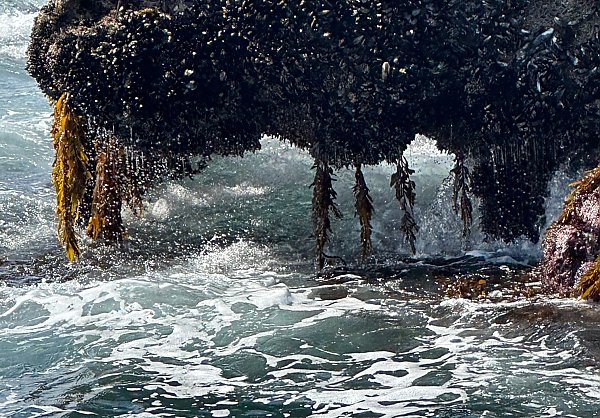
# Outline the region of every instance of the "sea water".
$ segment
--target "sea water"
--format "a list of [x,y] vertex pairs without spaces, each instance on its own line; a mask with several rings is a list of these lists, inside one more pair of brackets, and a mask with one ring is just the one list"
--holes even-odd
[[[539,257],[539,246],[523,242],[509,246],[484,241],[476,227],[470,241],[461,240],[462,225],[451,207],[450,156],[439,152],[431,142],[419,137],[408,152],[418,193],[415,215],[420,225],[417,257],[410,257],[399,230],[400,209],[388,184],[393,167],[381,166],[364,170],[375,203],[374,256],[360,265],[359,230],[353,211],[352,172],[340,171],[335,185],[345,218],[336,222],[327,252],[345,259],[349,266],[336,265],[323,275],[315,275],[311,215],[311,160],[307,154],[267,137],[260,152],[241,158],[215,159],[197,178],[162,184],[147,196],[144,213],[139,219],[125,212],[130,238],[120,249],[83,240],[83,261],[69,265],[57,241],[51,173],[53,151],[49,133],[52,109],[25,70],[27,38],[40,1],[0,1],[0,416],[29,417],[309,417],[595,417],[600,415],[600,309],[592,303],[542,297],[523,299],[503,297],[507,290],[500,286],[493,298],[476,301],[447,298],[439,283],[467,275],[501,281]],[[569,178],[555,177],[548,205],[550,215],[558,213]]]

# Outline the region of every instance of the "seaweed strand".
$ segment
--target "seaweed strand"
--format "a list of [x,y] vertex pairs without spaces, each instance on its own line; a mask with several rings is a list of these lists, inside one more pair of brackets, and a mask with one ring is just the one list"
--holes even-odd
[[583,299],[589,299],[597,302],[600,301],[600,257],[598,257],[593,264],[584,275],[580,279],[574,290],[574,296],[579,296]]
[[71,262],[80,259],[80,249],[75,227],[79,214],[79,207],[85,193],[87,180],[91,177],[87,165],[89,160],[85,153],[83,143],[85,132],[83,121],[71,108],[69,104],[69,97],[67,93],[62,93],[55,106],[54,120],[51,132],[56,156],[53,167],[52,177],[56,192],[58,227],[58,236],[66,251],[67,256]]
[[410,175],[414,174],[414,170],[410,169],[406,159],[403,155],[396,161],[397,171],[391,177],[390,187],[395,188],[396,199],[399,201],[401,209],[404,213],[401,220],[400,228],[406,240],[410,247],[412,254],[416,254],[416,234],[419,229],[415,219],[413,210],[416,196],[415,189],[415,183],[410,179]]
[[316,262],[320,271],[324,268],[326,256],[324,252],[325,245],[329,238],[329,233],[331,233],[331,227],[330,212],[336,217],[341,219],[342,215],[335,202],[337,195],[332,185],[335,180],[333,177],[333,169],[324,161],[317,159],[313,168],[315,170],[315,177],[311,187],[313,187],[312,212],[314,234],[316,241]]
[[372,250],[372,240],[371,242],[372,228],[371,221],[374,210],[372,198],[369,194],[369,189],[366,184],[361,168],[361,164],[356,164],[355,178],[356,182],[353,190],[356,201],[355,206],[357,215],[358,215],[361,227],[361,238],[362,258],[365,259],[371,254]]
[[124,172],[123,155],[123,150],[114,139],[99,143],[96,170],[96,182],[93,193],[92,214],[87,229],[87,233],[94,241],[102,238],[109,241],[122,242],[125,231],[121,216]]
[[457,215],[460,211],[460,216],[463,223],[463,238],[467,238],[470,236],[473,219],[473,210],[472,203],[469,196],[470,191],[471,177],[469,169],[465,164],[463,155],[457,155],[455,161],[455,165],[451,172],[454,178],[453,189],[453,208]]

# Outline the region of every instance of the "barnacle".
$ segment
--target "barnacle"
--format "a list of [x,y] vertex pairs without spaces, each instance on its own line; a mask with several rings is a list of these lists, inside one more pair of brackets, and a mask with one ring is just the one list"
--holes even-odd
[[68,258],[72,261],[78,260],[80,256],[80,250],[75,227],[79,214],[79,206],[85,192],[86,184],[91,175],[87,167],[88,159],[85,153],[83,143],[85,135],[84,120],[74,112],[69,103],[69,94],[63,93],[55,105],[54,120],[51,132],[56,155],[52,176],[56,192],[58,224],[58,238],[65,248]]
[[361,168],[361,164],[356,164],[355,175],[355,180],[356,182],[353,188],[356,201],[355,206],[357,215],[358,215],[361,227],[361,241],[362,255],[363,259],[369,256],[372,250],[372,244],[371,240],[372,230],[371,220],[373,215],[374,210],[372,198],[369,194],[369,189],[366,184]]
[[566,224],[572,222],[577,206],[577,199],[581,196],[589,195],[600,187],[600,165],[585,174],[583,178],[571,184],[574,189],[569,195],[565,201],[564,207],[558,220],[557,223],[562,224]]

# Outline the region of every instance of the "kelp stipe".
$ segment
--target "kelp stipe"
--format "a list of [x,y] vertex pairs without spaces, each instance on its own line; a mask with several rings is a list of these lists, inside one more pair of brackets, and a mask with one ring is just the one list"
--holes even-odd
[[361,227],[361,239],[362,257],[364,261],[372,252],[372,240],[371,242],[372,228],[371,221],[374,211],[373,202],[371,197],[369,194],[369,189],[366,184],[361,168],[361,164],[356,164],[355,178],[356,182],[353,188],[354,195],[356,200],[355,205],[356,211]]
[[124,229],[121,215],[122,203],[124,171],[124,151],[113,138],[97,144],[96,182],[93,193],[92,212],[86,233],[94,240],[102,238],[109,241],[122,242],[124,235]]
[[470,236],[473,219],[473,210],[472,203],[469,196],[470,191],[471,177],[470,172],[464,161],[464,156],[460,155],[457,155],[455,161],[455,165],[451,172],[454,180],[453,185],[453,208],[456,213],[460,213],[460,216],[463,223],[463,238],[467,238]]
[[87,165],[89,160],[85,153],[83,144],[85,133],[83,119],[70,108],[68,93],[63,93],[55,104],[54,120],[51,132],[56,155],[53,168],[52,177],[56,192],[58,227],[58,236],[60,241],[65,248],[67,256],[72,262],[80,259],[80,249],[77,235],[75,231],[75,225],[79,216],[79,207],[85,193],[86,185],[90,175]]
[[333,187],[333,169],[324,161],[317,159],[313,168],[315,171],[315,177],[311,187],[313,187],[312,212],[313,225],[316,242],[316,260],[319,271],[324,268],[326,256],[324,252],[325,244],[327,243],[331,229],[330,211],[336,218],[341,218],[342,214],[335,204],[335,200],[337,195]]
[[410,179],[410,175],[414,173],[414,170],[410,169],[407,161],[405,157],[401,156],[396,162],[397,170],[391,177],[390,187],[394,187],[396,198],[400,202],[401,209],[404,213],[401,220],[400,228],[406,240],[410,247],[412,254],[416,254],[416,234],[419,228],[414,217],[413,209],[416,197],[415,188],[415,183]]

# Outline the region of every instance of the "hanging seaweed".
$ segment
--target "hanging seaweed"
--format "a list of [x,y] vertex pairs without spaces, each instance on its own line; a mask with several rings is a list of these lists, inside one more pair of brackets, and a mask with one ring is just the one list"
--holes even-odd
[[58,227],[58,236],[66,251],[67,256],[72,262],[80,259],[80,250],[77,235],[75,231],[75,225],[79,216],[79,207],[84,195],[87,182],[90,176],[87,166],[88,158],[85,153],[83,143],[85,135],[83,120],[70,107],[68,93],[63,93],[55,104],[54,120],[51,132],[56,155],[53,167],[52,177],[56,192]]
[[415,183],[410,179],[410,175],[414,173],[414,170],[410,169],[406,158],[402,155],[397,161],[397,171],[391,177],[390,187],[395,188],[396,198],[400,203],[401,210],[404,212],[401,221],[400,228],[406,240],[410,247],[412,254],[416,254],[416,234],[419,228],[414,218],[413,210],[416,196],[415,189]]
[[600,257],[598,257],[589,268],[585,274],[581,277],[574,290],[574,296],[578,296],[584,299],[592,300],[597,302],[600,301]]
[[96,181],[93,193],[92,212],[86,233],[94,240],[102,238],[109,241],[122,242],[124,234],[124,229],[121,214],[123,197],[124,161],[123,150],[114,139],[99,143],[96,168]]
[[123,179],[122,196],[123,201],[125,202],[128,208],[132,211],[135,216],[141,216],[143,212],[143,192],[144,188],[139,185],[140,181],[135,173],[127,172]]
[[143,197],[146,191],[152,187],[153,178],[157,175],[157,171],[147,164],[136,151],[127,147],[121,147],[119,151],[121,168],[121,196],[123,201],[132,212],[138,217],[142,215],[143,211]]
[[372,248],[371,236],[372,234],[372,228],[371,221],[374,210],[372,198],[369,194],[369,189],[366,184],[361,168],[361,164],[356,164],[355,178],[356,182],[353,190],[356,200],[355,206],[357,215],[358,215],[361,227],[361,240],[362,256],[364,260],[371,254]]
[[455,165],[451,172],[454,178],[453,187],[453,208],[456,213],[460,213],[460,216],[463,223],[463,238],[468,238],[470,234],[473,220],[473,210],[472,203],[469,196],[470,191],[471,177],[468,167],[464,164],[464,155],[458,154],[455,160]]
[[314,232],[316,243],[316,262],[320,271],[324,268],[326,256],[324,252],[325,244],[327,243],[331,227],[330,212],[336,217],[341,219],[342,215],[335,203],[337,195],[332,185],[335,180],[333,177],[333,169],[323,160],[317,159],[313,167],[316,171],[314,181],[311,185],[313,188],[313,195],[312,204]]

